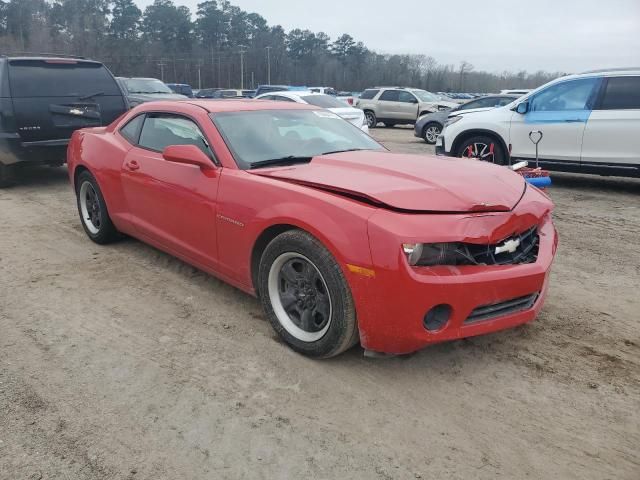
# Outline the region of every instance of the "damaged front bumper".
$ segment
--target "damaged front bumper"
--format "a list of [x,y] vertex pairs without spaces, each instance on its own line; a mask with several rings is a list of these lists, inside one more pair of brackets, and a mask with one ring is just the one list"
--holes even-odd
[[[550,269],[557,247],[557,234],[551,219],[551,204],[541,193],[528,189],[530,193],[512,212],[478,214],[434,215],[409,215],[395,227],[399,234],[394,238],[388,234],[390,222],[399,223],[386,212],[380,212],[370,219],[370,239],[375,276],[349,279],[356,305],[362,345],[366,350],[394,354],[409,353],[435,343],[488,333],[516,326],[533,320],[543,306],[548,286]],[[534,225],[538,225],[539,249],[535,262],[526,264],[418,267],[410,267],[399,246],[410,233],[415,236],[415,227],[421,223],[425,234],[422,238],[430,242],[466,241],[474,243],[496,243],[516,232],[522,232]],[[429,312],[443,313],[446,318],[434,330],[428,320]]]

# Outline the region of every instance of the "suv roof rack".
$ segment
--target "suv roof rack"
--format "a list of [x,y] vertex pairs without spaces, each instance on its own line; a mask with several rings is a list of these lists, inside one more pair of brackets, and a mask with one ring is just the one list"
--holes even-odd
[[640,71],[640,67],[619,67],[615,68],[605,68],[587,71],[581,72],[581,74],[599,73],[612,72],[636,71]]
[[372,88],[379,88],[377,89],[386,88],[405,89],[408,89],[412,87],[400,86],[376,86],[374,87],[369,87]]
[[11,52],[13,53],[2,54],[1,56],[10,58],[13,57],[50,57],[82,59],[86,59],[86,57],[82,56],[66,54],[42,52]]

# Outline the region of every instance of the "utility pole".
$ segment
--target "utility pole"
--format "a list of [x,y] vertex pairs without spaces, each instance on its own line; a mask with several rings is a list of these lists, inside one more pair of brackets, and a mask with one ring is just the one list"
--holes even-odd
[[266,46],[268,47],[265,47],[267,51],[267,84],[270,85],[271,83],[271,71],[270,54],[271,46]]
[[160,67],[161,71],[161,79],[164,83],[164,68],[167,64],[162,60],[157,64]]
[[244,46],[241,46],[240,49],[240,77],[240,88],[244,90],[244,52],[245,54]]
[[201,83],[201,69],[202,65],[199,61],[197,65],[198,73],[198,88],[200,89],[202,88]]

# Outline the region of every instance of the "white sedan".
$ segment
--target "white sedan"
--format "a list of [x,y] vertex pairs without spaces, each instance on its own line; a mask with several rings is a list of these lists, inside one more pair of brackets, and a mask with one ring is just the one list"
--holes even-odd
[[279,91],[277,92],[268,92],[255,97],[256,100],[270,100],[292,102],[314,105],[328,110],[348,121],[368,134],[368,127],[363,111],[347,105],[343,102],[330,95],[308,91]]

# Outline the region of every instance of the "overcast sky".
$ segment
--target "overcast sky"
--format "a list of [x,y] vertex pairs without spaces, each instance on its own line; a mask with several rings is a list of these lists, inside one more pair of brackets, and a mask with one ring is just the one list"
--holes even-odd
[[[512,70],[540,70],[571,72],[618,66],[640,66],[640,0],[539,0],[533,1],[513,0],[402,0],[231,0],[232,4],[260,14],[272,25],[280,24],[287,30],[298,28],[327,33],[334,39],[342,33],[348,33],[379,53],[420,53],[433,56],[441,63],[458,63],[463,60],[470,61],[478,69],[493,71]],[[174,4],[187,6],[195,13],[198,0],[174,0]],[[134,0],[143,8],[154,0]]]

